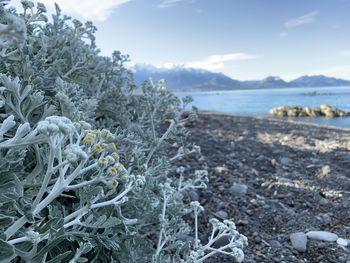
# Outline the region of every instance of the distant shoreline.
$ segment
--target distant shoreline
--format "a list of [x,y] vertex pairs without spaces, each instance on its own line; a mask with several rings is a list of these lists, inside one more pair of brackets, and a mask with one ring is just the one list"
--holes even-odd
[[300,86],[282,87],[263,87],[259,88],[255,87],[253,88],[244,88],[224,89],[210,90],[200,89],[202,90],[190,89],[185,91],[180,89],[176,89],[168,88],[171,92],[178,93],[196,93],[213,92],[213,93],[217,92],[221,92],[240,91],[245,91],[250,90],[248,91],[255,90],[277,90],[296,89],[316,89],[329,88],[348,87],[349,87],[350,90],[350,86],[346,85],[345,86],[341,85],[339,86],[303,86],[305,87]]
[[239,115],[228,113],[216,111],[208,111],[202,110],[204,111],[199,110],[199,115],[207,115],[227,117],[237,118],[249,120],[249,118],[252,122],[257,120],[261,121],[262,120],[266,120],[270,122],[280,123],[284,123],[300,125],[307,126],[324,128],[334,130],[350,131],[350,128],[346,128],[337,126],[325,125],[314,123],[305,122],[281,117],[282,118],[267,116],[247,116]]

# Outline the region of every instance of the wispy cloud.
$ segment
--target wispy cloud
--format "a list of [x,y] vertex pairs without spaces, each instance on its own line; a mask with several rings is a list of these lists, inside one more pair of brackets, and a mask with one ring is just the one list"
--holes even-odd
[[293,28],[308,24],[310,24],[314,22],[317,15],[318,15],[318,11],[314,11],[312,12],[311,12],[302,16],[291,19],[286,22],[285,22],[284,26],[287,28]]
[[[48,7],[49,12],[54,10],[54,3],[58,4],[64,13],[72,15],[77,15],[85,19],[95,21],[104,21],[108,19],[114,9],[133,0],[105,0],[101,1],[91,0],[39,0],[43,3]],[[10,5],[14,6],[19,10],[21,10],[20,0],[14,0],[16,1],[11,1]]]
[[162,0],[162,2],[156,7],[161,8],[167,8],[172,7],[182,2],[187,2],[194,3],[198,0]]
[[219,71],[225,68],[225,64],[227,63],[239,61],[249,60],[259,58],[255,55],[243,53],[230,53],[228,54],[220,55],[216,55],[210,56],[202,60],[189,62],[179,63],[166,63],[157,65],[158,68],[165,68],[169,69],[177,67],[194,68],[198,69],[202,69],[212,71]]
[[288,35],[288,33],[284,31],[280,33],[280,37],[283,38],[287,37]]

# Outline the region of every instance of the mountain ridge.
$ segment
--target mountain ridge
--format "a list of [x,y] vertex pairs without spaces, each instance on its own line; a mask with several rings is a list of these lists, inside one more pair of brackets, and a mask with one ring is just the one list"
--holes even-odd
[[261,80],[250,80],[242,81],[233,79],[222,73],[216,73],[202,69],[198,69],[182,67],[181,66],[168,69],[169,68],[158,68],[154,66],[145,64],[137,64],[133,66],[132,70],[134,74],[136,84],[140,84],[145,80],[152,78],[153,81],[157,82],[161,79],[165,79],[168,89],[176,91],[198,91],[221,90],[252,89],[275,88],[298,87],[314,87],[337,86],[350,86],[350,81],[342,79],[320,75],[305,75],[290,81],[286,81],[277,76],[269,76]]

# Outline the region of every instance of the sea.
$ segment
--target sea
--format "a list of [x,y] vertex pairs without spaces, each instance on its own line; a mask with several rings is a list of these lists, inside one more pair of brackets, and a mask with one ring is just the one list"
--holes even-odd
[[[343,87],[307,87],[272,89],[257,89],[243,90],[221,91],[195,92],[177,92],[176,95],[180,98],[187,96],[191,96],[194,100],[192,104],[197,107],[200,111],[213,111],[226,113],[234,115],[263,117],[268,115],[269,109],[283,105],[308,107],[317,106],[324,104],[328,104],[345,111],[350,111],[350,86]],[[321,117],[315,118],[310,118],[301,117],[297,118],[285,118],[291,120],[345,128],[350,128],[350,117],[329,119]]]

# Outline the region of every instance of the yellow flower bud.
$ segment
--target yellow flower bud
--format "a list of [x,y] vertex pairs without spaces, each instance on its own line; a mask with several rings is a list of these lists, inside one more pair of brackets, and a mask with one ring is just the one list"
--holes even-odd
[[89,144],[91,144],[95,141],[95,137],[97,136],[93,135],[95,134],[89,133],[84,137],[84,142],[85,142]]
[[102,146],[99,144],[95,144],[93,147],[93,152],[96,153],[101,153],[103,150]]
[[98,163],[100,166],[107,166],[108,164],[108,160],[109,159],[103,157],[99,158]]
[[109,167],[107,171],[108,175],[113,176],[117,175],[118,170],[114,167]]
[[110,180],[107,182],[107,187],[110,189],[115,189],[118,185],[119,184],[118,181],[117,181],[114,179]]

